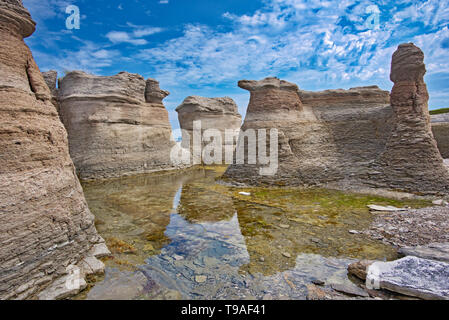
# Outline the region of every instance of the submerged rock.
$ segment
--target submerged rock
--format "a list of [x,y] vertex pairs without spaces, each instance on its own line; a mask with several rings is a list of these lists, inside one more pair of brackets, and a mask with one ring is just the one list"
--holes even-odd
[[34,60],[31,52],[23,40],[34,32],[35,24],[30,15],[19,0],[0,1],[0,165],[0,299],[25,299],[34,297],[45,287],[65,280],[55,280],[67,274],[67,266],[78,263],[85,258],[93,245],[102,241],[94,226],[94,218],[88,208],[68,150],[67,134],[51,101],[52,95]]
[[61,115],[68,132],[69,138],[70,152],[78,173],[82,179],[90,179],[107,178],[154,171],[174,169],[169,156],[174,143],[171,139],[171,128],[168,117],[168,113],[161,101],[169,92],[160,90],[157,81],[150,79],[146,81],[139,75],[122,72],[114,76],[107,77],[91,75],[78,71],[68,73],[60,82],[59,97],[61,108]]
[[392,262],[376,262],[370,265],[368,269],[367,284],[368,288],[374,287],[376,289],[384,289],[398,293],[423,299],[438,299],[449,300],[449,264],[441,262],[409,256]]

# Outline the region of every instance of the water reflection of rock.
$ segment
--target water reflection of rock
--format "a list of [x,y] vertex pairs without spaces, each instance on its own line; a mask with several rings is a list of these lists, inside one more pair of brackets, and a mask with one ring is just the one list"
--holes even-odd
[[231,219],[235,213],[232,197],[226,194],[218,192],[210,188],[210,186],[204,183],[190,183],[183,186],[179,206],[177,209],[179,214],[183,216],[187,221],[195,223],[196,222],[214,222]]
[[[382,204],[399,205],[383,199],[354,196],[332,191],[279,188],[254,188],[242,189],[223,186],[215,183],[215,177],[220,174],[220,169],[213,170],[193,169],[179,174],[163,174],[132,177],[100,183],[85,184],[85,193],[92,211],[96,215],[100,234],[107,239],[116,238],[125,242],[122,248],[118,242],[113,260],[108,260],[105,278],[96,284],[87,295],[87,299],[181,299],[242,299],[246,298],[301,299],[307,295],[306,285],[316,278],[331,284],[337,283],[351,285],[346,275],[347,265],[355,259],[370,258],[378,259],[391,258],[395,251],[390,247],[369,240],[360,234],[351,234],[348,230],[361,230],[373,220],[365,205],[370,201]],[[242,190],[248,191],[252,196],[239,195]],[[123,261],[133,268],[122,268]]]
[[120,179],[110,180],[100,182],[86,183],[83,188],[90,208],[96,217],[96,224],[101,234],[106,240],[114,255],[116,262],[142,263],[149,254],[158,252],[169,240],[164,234],[166,228],[170,221],[170,215],[174,209],[174,200],[178,191],[186,181],[204,178],[205,170],[188,170],[182,174],[176,174],[170,173],[133,176]]

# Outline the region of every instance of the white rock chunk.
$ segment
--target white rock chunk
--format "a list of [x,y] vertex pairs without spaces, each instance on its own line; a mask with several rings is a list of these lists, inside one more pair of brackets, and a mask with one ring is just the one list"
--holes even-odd
[[394,292],[423,299],[430,300],[442,299],[449,300],[449,264],[442,262],[418,258],[418,257],[409,256],[392,262],[376,262],[368,267],[368,273],[366,281],[367,288],[372,289],[385,289]]

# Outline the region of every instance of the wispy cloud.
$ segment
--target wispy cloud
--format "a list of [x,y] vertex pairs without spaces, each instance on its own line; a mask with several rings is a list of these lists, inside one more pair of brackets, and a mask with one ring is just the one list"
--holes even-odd
[[119,31],[111,31],[105,35],[112,43],[116,44],[123,43],[127,43],[135,45],[144,45],[149,44],[147,40],[142,38],[164,31],[163,28],[147,26],[141,26],[135,25],[129,22],[128,21],[127,26],[133,30],[131,32]]

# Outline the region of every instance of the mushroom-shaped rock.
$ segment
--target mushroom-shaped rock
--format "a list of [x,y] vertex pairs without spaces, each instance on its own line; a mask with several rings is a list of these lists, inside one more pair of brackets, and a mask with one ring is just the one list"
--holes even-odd
[[164,106],[163,105],[163,100],[170,94],[168,91],[160,89],[159,83],[157,80],[149,78],[146,82],[145,94],[146,102],[153,104],[160,105]]

